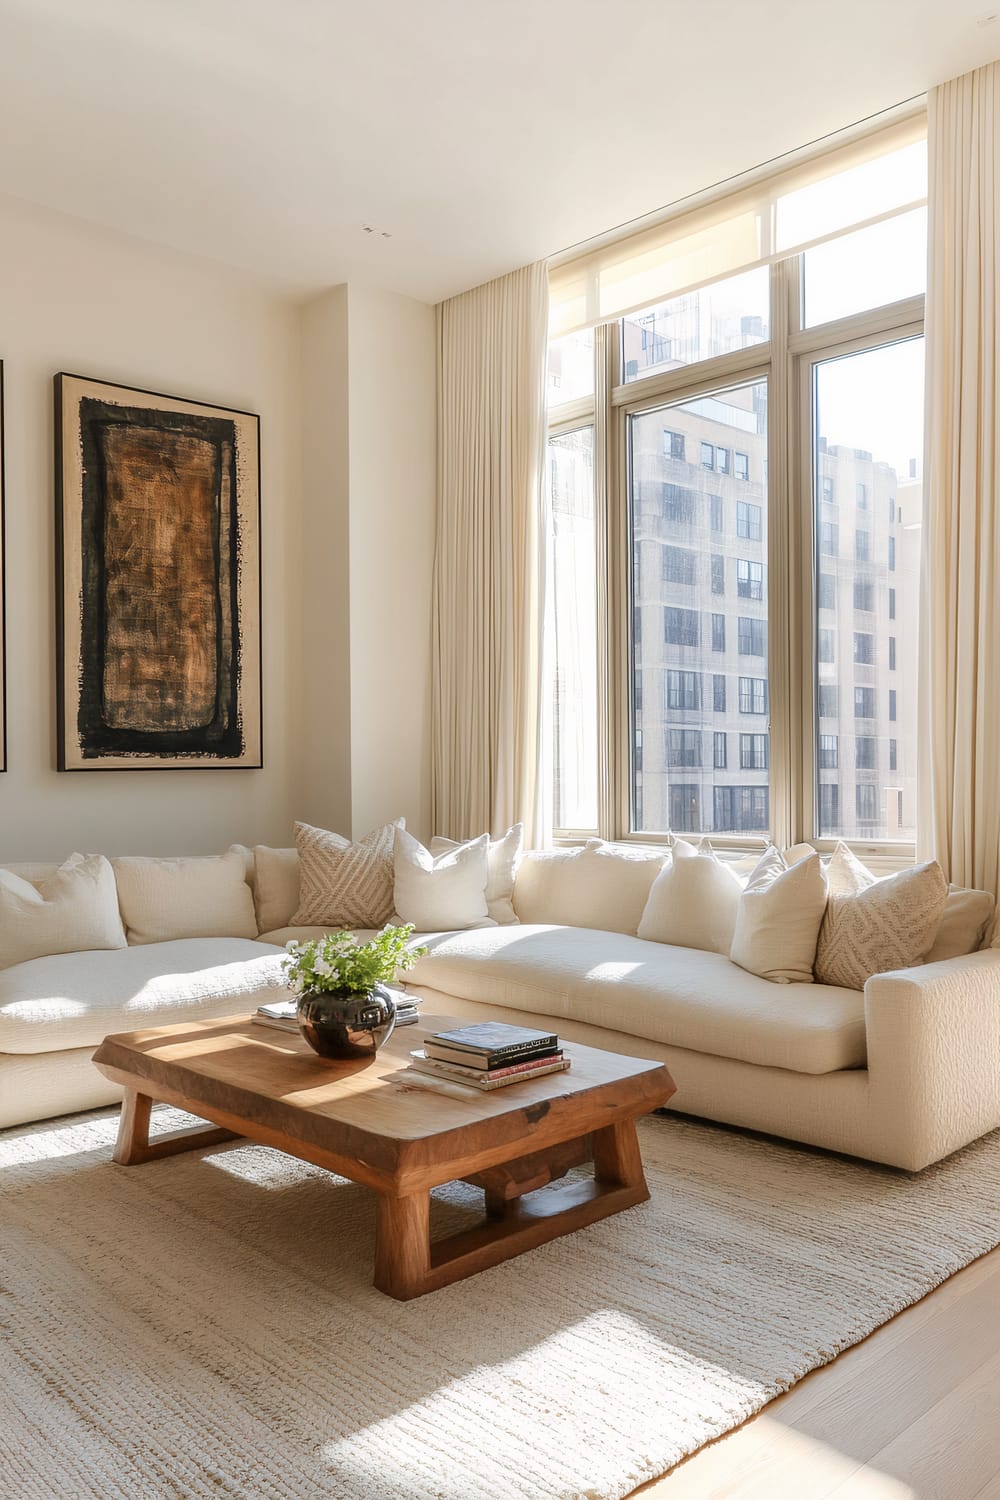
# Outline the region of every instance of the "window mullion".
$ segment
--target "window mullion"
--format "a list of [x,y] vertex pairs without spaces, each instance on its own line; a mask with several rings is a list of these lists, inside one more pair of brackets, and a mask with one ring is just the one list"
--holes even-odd
[[[594,329],[595,377],[594,436],[595,448],[594,478],[597,561],[597,637],[598,781],[597,792],[598,832],[602,838],[614,839],[628,828],[620,823],[619,804],[620,788],[628,783],[621,766],[622,725],[628,720],[627,671],[622,661],[627,658],[627,644],[624,634],[622,591],[627,592],[627,568],[623,576],[619,495],[623,488],[617,478],[618,450],[610,393],[618,379],[618,325],[602,325]],[[627,764],[628,744],[626,739],[624,752]]]
[[789,338],[790,326],[797,306],[798,262],[786,261],[772,265],[770,318],[771,358],[769,382],[768,485],[769,527],[768,610],[772,625],[769,635],[771,835],[780,848],[796,842],[801,828],[802,724],[793,710],[796,686],[802,675],[802,570],[790,565],[798,550],[796,505],[793,498],[795,411]]

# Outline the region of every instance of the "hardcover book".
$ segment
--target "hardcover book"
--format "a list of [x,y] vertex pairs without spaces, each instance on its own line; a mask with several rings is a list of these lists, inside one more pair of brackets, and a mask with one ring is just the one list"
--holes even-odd
[[549,1050],[538,1058],[506,1062],[489,1069],[463,1064],[448,1058],[440,1058],[425,1049],[413,1049],[410,1054],[415,1061],[456,1072],[474,1079],[506,1077],[515,1075],[523,1076],[563,1061],[563,1053],[559,1050]]
[[512,1061],[533,1061],[546,1058],[551,1059],[562,1054],[558,1045],[540,1047],[511,1054],[497,1054],[457,1048],[429,1037],[425,1044],[425,1053],[430,1057],[474,1068],[479,1071],[493,1071],[507,1065]]
[[514,1084],[527,1082],[529,1078],[566,1071],[571,1066],[568,1059],[550,1061],[526,1074],[517,1071],[499,1076],[485,1072],[477,1074],[469,1070],[459,1069],[427,1059],[422,1060],[414,1059],[404,1073],[413,1072],[468,1087],[480,1091],[492,1091]]
[[492,1057],[501,1057],[558,1045],[557,1034],[495,1022],[484,1022],[433,1034],[431,1040],[461,1050],[473,1051]]

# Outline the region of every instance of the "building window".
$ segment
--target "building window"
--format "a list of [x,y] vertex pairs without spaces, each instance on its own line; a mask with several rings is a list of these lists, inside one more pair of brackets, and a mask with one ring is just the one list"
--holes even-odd
[[888,567],[890,571],[895,571],[896,565],[896,547],[895,538],[891,536],[888,539]]
[[762,563],[741,559],[737,559],[737,592],[739,597],[762,601],[764,597],[764,568]]
[[895,620],[896,616],[896,592],[895,588],[889,588],[889,620]]
[[669,729],[667,738],[668,764],[671,768],[697,768],[701,766],[701,746],[702,738],[701,731],[696,729]]
[[859,718],[874,719],[876,715],[876,694],[874,688],[856,686],[854,690],[854,717]]
[[897,741],[894,737],[889,739],[889,771],[898,771],[897,756]]
[[733,468],[734,478],[747,481],[749,480],[749,456],[745,453],[738,451],[734,451]]
[[819,769],[837,769],[839,761],[839,739],[837,735],[821,734],[818,741],[819,755]]
[[855,742],[855,764],[857,769],[872,770],[877,769],[877,742],[874,736],[857,736]]
[[699,626],[699,615],[697,611],[673,606],[666,606],[664,610],[664,639],[666,643],[685,646],[698,646],[700,637]]
[[765,832],[769,826],[769,789],[765,787],[738,787],[734,789],[736,796],[736,812],[737,832]]
[[698,710],[701,706],[701,676],[698,672],[672,669],[667,671],[666,678],[667,688],[666,701],[668,710]]
[[889,519],[890,523],[894,523],[896,519],[896,501],[895,496],[890,496],[888,501],[889,515]]
[[678,832],[699,832],[701,827],[700,808],[700,791],[697,784],[671,784],[669,788],[669,828]]
[[834,784],[819,784],[819,827],[822,835],[839,829],[840,824],[839,809],[839,785]]
[[869,486],[865,483],[860,481],[856,483],[856,504],[858,509],[867,510],[869,503]]
[[738,651],[740,655],[765,656],[767,651],[766,634],[766,621],[740,616],[738,620]]
[[832,476],[827,475],[823,475],[820,480],[821,492],[821,500],[827,503],[832,503],[834,499],[834,484]]
[[856,611],[874,612],[875,607],[875,586],[872,580],[855,579],[853,587],[853,606]]
[[817,658],[820,663],[833,663],[835,659],[835,631],[828,628],[819,628],[817,634]]
[[769,735],[760,733],[748,734],[740,733],[740,769],[759,770],[768,769],[769,761],[768,749]]
[[856,784],[855,790],[856,798],[856,816],[859,824],[877,824],[879,820],[878,809],[878,787],[873,784]]
[[716,446],[715,451],[715,467],[718,472],[725,474],[729,474],[730,470],[730,450],[726,447],[720,446]]
[[889,689],[889,720],[894,723],[897,718],[897,693],[895,689]]
[[818,688],[818,717],[823,718],[835,718],[839,717],[838,696],[838,686],[834,684],[820,684]]
[[711,558],[711,583],[712,593],[719,595],[724,594],[725,588],[725,560],[723,556],[713,554]]
[[712,650],[716,652],[724,652],[726,648],[726,618],[724,614],[718,613],[712,613]]
[[737,513],[737,535],[742,538],[760,542],[763,536],[762,515],[762,506],[750,502],[738,501],[736,509]]
[[889,636],[889,670],[896,671],[896,636]]
[[670,483],[664,483],[662,487],[662,502],[664,519],[675,523],[687,525],[693,524],[695,516],[696,492],[685,487]]
[[727,734],[723,732],[714,732],[713,739],[713,763],[715,769],[727,769]]
[[857,529],[855,535],[855,561],[860,562],[869,562],[871,558],[871,532],[864,529]]
[[691,586],[696,583],[696,570],[697,556],[692,550],[668,545],[662,549],[662,580],[667,582]]
[[726,678],[724,674],[713,674],[713,712],[725,712],[727,705]]
[[820,552],[824,555],[835,557],[839,555],[839,528],[837,523],[823,521],[820,525]]
[[700,446],[700,462],[702,467],[711,470],[714,468],[714,445],[705,441],[701,441]]
[[836,580],[834,575],[826,573],[820,573],[818,579],[818,608],[832,610],[836,608]]
[[766,714],[768,710],[767,679],[740,676],[738,685],[739,689],[739,712],[746,714]]
[[710,500],[711,528],[713,532],[722,533],[724,529],[724,514],[723,497],[712,493]]
[[873,634],[864,632],[854,632],[853,641],[853,659],[856,664],[873,665],[875,660],[875,638]]
[[665,457],[683,461],[685,457],[685,438],[683,433],[664,429],[663,434],[663,452]]

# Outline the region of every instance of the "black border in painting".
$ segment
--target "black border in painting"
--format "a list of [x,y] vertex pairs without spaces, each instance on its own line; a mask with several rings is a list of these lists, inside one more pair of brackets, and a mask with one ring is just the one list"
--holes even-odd
[[[246,410],[150,390],[134,385],[62,371],[54,376],[55,499],[56,517],[55,540],[56,588],[56,700],[57,768],[60,772],[183,770],[240,771],[262,769],[264,764],[263,745],[263,561],[260,548],[261,496],[260,415]],[[257,672],[260,686],[258,708],[259,757],[253,765],[220,765],[207,757],[203,763],[180,766],[164,764],[154,755],[132,750],[135,761],[124,755],[121,764],[69,766],[65,763],[67,713],[65,699],[65,584],[64,491],[63,482],[64,438],[62,416],[62,384],[64,379],[150,396],[166,403],[193,405],[232,416],[250,417],[256,425],[257,445],[257,495],[256,520],[258,541],[257,602],[258,631]],[[171,748],[175,754],[186,754],[185,748]]]

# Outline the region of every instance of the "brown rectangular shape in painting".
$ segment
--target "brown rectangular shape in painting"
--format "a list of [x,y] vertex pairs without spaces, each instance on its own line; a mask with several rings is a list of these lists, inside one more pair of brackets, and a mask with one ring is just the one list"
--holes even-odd
[[60,769],[260,766],[259,486],[257,417],[247,414],[63,375],[56,377],[58,518],[61,562],[59,704]]

